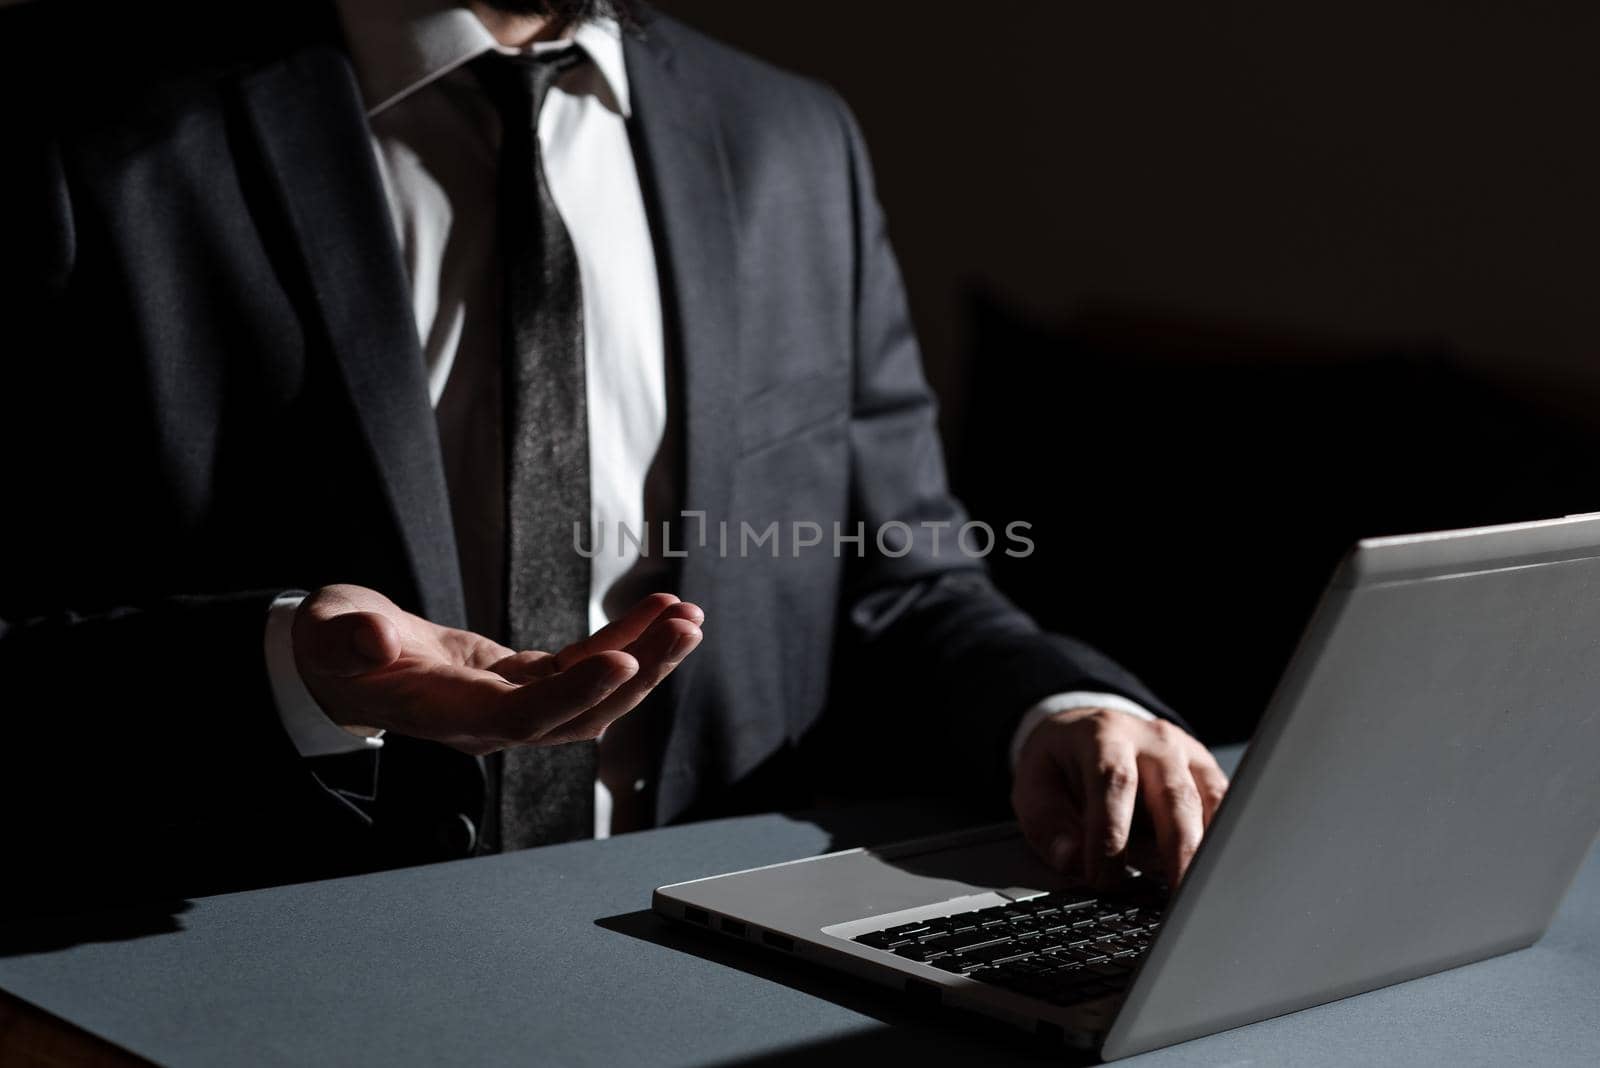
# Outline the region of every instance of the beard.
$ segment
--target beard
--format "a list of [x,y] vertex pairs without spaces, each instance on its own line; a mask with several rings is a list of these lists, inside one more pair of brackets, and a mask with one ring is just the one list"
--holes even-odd
[[507,14],[547,16],[559,27],[573,26],[598,17],[613,17],[626,26],[633,21],[632,0],[481,0],[486,6]]

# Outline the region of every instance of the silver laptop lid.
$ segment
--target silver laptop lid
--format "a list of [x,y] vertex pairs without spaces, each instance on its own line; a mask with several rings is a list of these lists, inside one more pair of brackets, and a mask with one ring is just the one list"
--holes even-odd
[[1528,945],[1543,932],[1600,827],[1600,518],[1576,517],[1539,523],[1365,541],[1349,556],[1320,605],[1158,938],[1103,1045],[1105,1057],[1124,1056],[1334,999]]

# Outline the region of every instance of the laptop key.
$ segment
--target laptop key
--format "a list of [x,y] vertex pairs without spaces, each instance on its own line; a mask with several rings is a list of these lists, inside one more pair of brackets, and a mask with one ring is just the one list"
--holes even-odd
[[978,928],[972,930],[955,933],[936,940],[929,940],[928,944],[936,944],[940,948],[953,952],[961,952],[1003,941],[1009,941],[1008,932],[993,928]]
[[910,960],[921,962],[926,962],[944,956],[945,951],[936,947],[931,947],[916,943],[909,943],[894,947],[893,952],[897,955]]
[[922,936],[931,933],[932,929],[927,923],[915,922],[900,925],[886,929],[882,933],[899,941],[908,941]]
[[960,973],[967,970],[968,966],[959,956],[948,955],[928,962],[932,966],[944,970],[956,973]]
[[1052,954],[1053,958],[1081,965],[1089,960],[1101,955],[1100,951],[1086,946],[1078,946],[1065,949]]
[[1055,966],[1046,958],[1036,954],[1007,963],[1005,967],[1029,974],[1045,974],[1055,970]]
[[1027,957],[1033,955],[1033,950],[1025,946],[1009,942],[972,950],[962,954],[963,959],[981,964],[997,964]]
[[855,937],[853,941],[876,949],[887,950],[893,945],[893,941],[885,932],[880,931],[863,934]]
[[1081,971],[1084,966],[1079,961],[1055,957],[1040,958],[1044,963],[1044,972],[1059,981],[1069,981],[1071,977],[1069,973]]

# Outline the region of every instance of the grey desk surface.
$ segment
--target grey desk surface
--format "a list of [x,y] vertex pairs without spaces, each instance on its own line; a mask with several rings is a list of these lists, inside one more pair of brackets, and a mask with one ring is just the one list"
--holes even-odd
[[[884,809],[813,821],[760,815],[451,864],[197,900],[171,910],[0,930],[0,989],[161,1064],[786,1064],[835,1057],[921,1063],[1060,1063],[1063,1059],[980,1019],[928,1014],[892,992],[707,934],[668,926],[646,912],[654,885],[928,830],[938,814]],[[1600,856],[1592,855],[1548,936],[1530,950],[1134,1058],[1127,1064],[1600,1064]]]

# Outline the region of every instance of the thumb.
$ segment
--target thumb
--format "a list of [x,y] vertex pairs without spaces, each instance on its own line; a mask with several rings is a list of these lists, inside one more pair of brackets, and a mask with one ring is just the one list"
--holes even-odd
[[1081,846],[1082,834],[1077,820],[1069,815],[1053,813],[1049,815],[1036,815],[1029,819],[1019,820],[1025,838],[1037,857],[1055,871],[1071,878],[1080,877],[1082,870]]
[[356,676],[382,668],[394,662],[401,654],[400,634],[395,622],[382,614],[371,612],[347,612],[313,621],[303,632],[305,640],[297,652],[302,663],[317,673],[338,677]]
[[1064,775],[1047,761],[1029,762],[1019,767],[1013,790],[1013,806],[1025,837],[1038,857],[1056,871],[1069,877],[1076,877],[1082,870],[1081,843],[1082,838],[1080,805]]
[[1039,858],[1055,871],[1070,877],[1079,877],[1083,870],[1081,822],[1062,799],[1049,815],[1035,818],[1023,826],[1025,836]]

